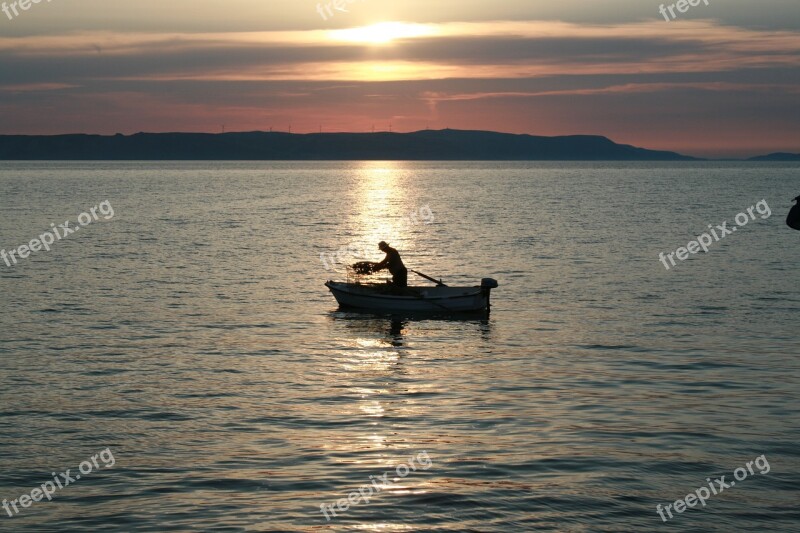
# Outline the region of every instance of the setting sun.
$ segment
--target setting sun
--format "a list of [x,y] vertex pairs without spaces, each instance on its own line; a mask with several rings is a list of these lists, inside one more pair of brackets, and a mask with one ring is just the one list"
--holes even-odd
[[398,39],[404,39],[425,36],[435,33],[431,26],[422,24],[413,24],[397,22],[383,22],[368,26],[339,30],[334,30],[330,32],[331,37],[336,40],[358,43],[375,44],[386,44]]

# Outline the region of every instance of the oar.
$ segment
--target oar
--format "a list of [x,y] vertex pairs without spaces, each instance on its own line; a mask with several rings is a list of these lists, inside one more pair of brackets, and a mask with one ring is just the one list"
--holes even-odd
[[430,281],[436,283],[437,286],[447,286],[441,280],[437,280],[434,278],[425,274],[415,270],[410,271]]

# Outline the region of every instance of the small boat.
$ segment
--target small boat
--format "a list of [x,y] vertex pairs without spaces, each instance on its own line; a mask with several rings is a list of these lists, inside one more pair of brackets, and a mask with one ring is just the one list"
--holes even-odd
[[440,283],[432,287],[426,286],[398,288],[386,283],[337,282],[330,280],[325,283],[341,307],[384,313],[461,313],[490,311],[490,290],[498,287],[498,282],[491,278],[483,278],[480,286],[468,287],[451,287]]

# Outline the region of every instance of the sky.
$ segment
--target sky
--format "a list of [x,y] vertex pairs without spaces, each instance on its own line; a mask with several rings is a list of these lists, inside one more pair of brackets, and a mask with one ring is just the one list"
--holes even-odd
[[800,153],[800,0],[707,0],[682,12],[673,4],[647,0],[120,0],[42,0],[24,10],[14,1],[5,0],[7,14],[0,10],[0,134],[25,134],[256,131],[328,132],[343,131],[415,131],[428,128],[478,129],[549,136],[579,134],[603,135],[621,143],[705,157],[743,157],[781,151]]

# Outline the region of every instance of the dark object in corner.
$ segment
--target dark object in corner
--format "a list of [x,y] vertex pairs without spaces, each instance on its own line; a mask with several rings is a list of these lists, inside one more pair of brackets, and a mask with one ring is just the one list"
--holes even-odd
[[791,209],[787,217],[786,223],[791,228],[796,230],[800,230],[800,195],[793,200],[797,202]]

